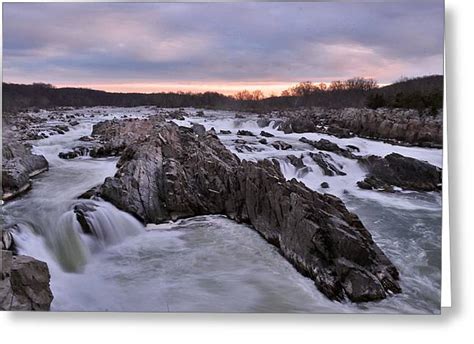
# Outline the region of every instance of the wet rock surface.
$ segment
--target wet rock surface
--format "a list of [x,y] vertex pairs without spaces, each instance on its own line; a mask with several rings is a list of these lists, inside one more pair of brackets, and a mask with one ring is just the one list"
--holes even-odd
[[442,171],[441,169],[426,162],[422,161],[395,153],[391,153],[383,158],[378,156],[371,155],[360,158],[359,163],[366,168],[369,174],[367,178],[357,184],[358,186],[365,189],[380,189],[391,192],[393,191],[393,186],[397,186],[407,190],[424,191],[440,191],[442,183]]
[[249,223],[269,242],[280,248],[282,254],[302,273],[313,279],[318,289],[331,299],[340,300],[347,298],[355,302],[383,299],[391,293],[401,292],[398,282],[398,271],[373,241],[371,236],[356,215],[348,211],[341,200],[334,196],[315,192],[296,180],[286,181],[276,160],[265,160],[257,162],[242,161],[223,146],[214,134],[196,135],[193,130],[164,122],[157,117],[148,120],[120,121],[108,121],[94,127],[94,135],[104,143],[120,148],[125,143],[115,176],[107,179],[95,192],[119,208],[132,214],[145,223],[154,223],[205,214],[223,214],[238,222]]
[[333,160],[330,155],[322,152],[317,152],[319,153],[311,153],[309,154],[310,156],[313,160],[321,169],[326,176],[333,176],[338,175],[342,176],[346,175],[346,173],[340,170],[341,166],[336,166],[336,164]]

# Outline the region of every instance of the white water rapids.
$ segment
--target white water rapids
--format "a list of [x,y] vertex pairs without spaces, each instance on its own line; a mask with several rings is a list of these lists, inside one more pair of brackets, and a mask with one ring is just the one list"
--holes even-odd
[[[32,191],[4,205],[2,212],[7,224],[18,224],[13,236],[20,252],[47,262],[52,276],[51,285],[54,296],[52,310],[83,311],[166,311],[269,312],[353,312],[436,313],[440,311],[441,258],[441,195],[437,193],[403,192],[389,194],[359,189],[356,184],[365,174],[355,161],[329,153],[348,175],[325,177],[307,153],[316,149],[298,141],[303,136],[311,140],[326,138],[340,146],[355,145],[365,154],[385,155],[394,152],[424,160],[442,167],[442,151],[435,149],[396,146],[360,138],[342,139],[316,133],[286,134],[273,128],[275,121],[264,127],[259,127],[256,115],[237,120],[233,113],[222,111],[206,111],[206,117],[197,117],[195,109],[185,109],[192,115],[183,121],[174,121],[181,125],[202,124],[208,129],[215,128],[222,142],[242,159],[255,160],[272,157],[279,159],[285,178],[298,178],[315,191],[332,193],[342,198],[350,210],[357,213],[378,244],[400,270],[403,293],[379,302],[356,304],[331,302],[316,289],[312,281],[299,274],[278,252],[276,248],[266,242],[252,229],[219,216],[206,216],[144,227],[132,217],[106,202],[76,199],[79,195],[115,173],[116,158],[94,159],[86,156],[70,160],[58,159],[58,153],[82,144],[79,137],[90,134],[93,124],[100,120],[123,116],[144,117],[156,113],[155,109],[141,107],[137,108],[88,108],[64,111],[64,115],[76,113],[85,114],[80,123],[64,135],[57,135],[34,142],[34,152],[44,155],[50,164],[50,170],[34,178]],[[83,234],[73,212],[74,205],[79,203],[95,207],[91,220],[96,236]],[[256,137],[236,137],[238,129],[248,130],[259,136],[261,129],[274,134],[275,138],[267,138],[269,145],[259,144]],[[303,175],[285,159],[290,154],[303,157],[305,164],[312,170]],[[234,140],[238,138],[243,139],[256,150],[243,153],[236,151]],[[270,144],[274,139],[290,143],[294,148],[284,151],[276,150]],[[320,184],[324,181],[329,183],[329,189],[321,189]],[[220,135],[219,130],[230,130],[232,134]]]

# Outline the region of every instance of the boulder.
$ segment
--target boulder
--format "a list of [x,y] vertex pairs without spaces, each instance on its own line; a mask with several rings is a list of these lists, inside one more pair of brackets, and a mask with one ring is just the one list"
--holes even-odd
[[368,172],[368,176],[363,183],[358,183],[359,187],[366,188],[386,189],[391,192],[394,189],[387,186],[397,186],[407,190],[424,191],[437,191],[441,190],[442,176],[442,169],[432,165],[427,162],[408,157],[395,153],[391,153],[383,158],[375,155],[371,155],[360,158],[358,161]]
[[1,253],[2,278],[0,280],[0,310],[13,311],[49,311],[53,296],[50,289],[50,276],[47,264],[27,256],[13,256],[12,252],[2,250]]
[[30,178],[49,169],[48,163],[44,157],[44,156],[31,153],[31,149],[26,145],[12,139],[8,139],[3,141],[2,160],[2,200],[8,200],[28,190],[31,186]]

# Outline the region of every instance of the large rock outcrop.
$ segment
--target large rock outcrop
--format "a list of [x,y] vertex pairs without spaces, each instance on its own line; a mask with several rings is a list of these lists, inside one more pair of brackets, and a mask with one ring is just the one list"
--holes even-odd
[[50,276],[47,264],[31,257],[19,255],[12,255],[12,251],[1,250],[0,292],[0,310],[7,311],[49,311],[53,296],[49,287],[50,280]]
[[31,186],[30,178],[48,169],[48,163],[44,156],[32,154],[31,149],[26,145],[17,141],[5,138],[3,143],[2,158],[2,199],[7,200],[14,197],[30,188]]
[[432,165],[427,162],[408,157],[396,153],[392,153],[382,158],[382,157],[371,155],[359,158],[358,162],[367,169],[369,174],[365,180],[358,183],[359,187],[370,189],[382,189],[386,191],[391,191],[391,186],[397,186],[407,190],[424,191],[437,191],[441,190],[442,176],[442,170],[436,166]]
[[341,137],[350,137],[355,135],[377,139],[422,146],[433,147],[441,147],[443,142],[443,126],[441,114],[434,117],[426,114],[420,114],[414,110],[381,108],[376,110],[351,108],[335,109],[313,108],[279,112],[276,116],[287,118],[278,128],[286,133],[322,132]]
[[282,254],[300,271],[314,280],[317,287],[331,299],[340,300],[347,298],[355,302],[384,299],[388,294],[400,292],[397,270],[376,244],[357,216],[348,211],[341,200],[331,195],[316,193],[297,180],[285,181],[277,161],[266,160],[258,162],[243,161],[226,149],[214,134],[208,133],[199,136],[192,130],[153,118],[149,120],[135,120],[119,122],[104,122],[94,129],[94,134],[106,143],[127,141],[127,147],[123,152],[118,164],[119,168],[115,176],[107,179],[96,193],[120,208],[133,214],[144,222],[160,222],[166,220],[205,214],[223,214],[239,222],[249,223],[268,241],[280,248]]

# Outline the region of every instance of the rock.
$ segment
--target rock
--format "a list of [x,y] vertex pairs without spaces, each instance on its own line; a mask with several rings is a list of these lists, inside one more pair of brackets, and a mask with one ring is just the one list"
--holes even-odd
[[76,126],[80,124],[77,120],[73,120],[75,121],[71,121],[70,120],[69,125],[74,126]]
[[2,228],[1,230],[0,228],[0,250],[6,250],[10,251],[15,252],[15,246],[14,242],[13,237],[10,231]]
[[290,162],[291,164],[297,168],[302,168],[306,167],[306,166],[303,161],[303,157],[302,156],[300,157],[299,158],[294,155],[288,155],[287,158]]
[[231,134],[231,131],[229,130],[220,130],[220,134],[227,135],[227,134]]
[[247,144],[247,141],[242,139],[236,139],[234,142],[237,144],[242,145]]
[[287,150],[292,148],[292,145],[282,141],[278,140],[270,144],[276,149],[279,150]]
[[79,146],[74,148],[72,149],[74,150],[66,152],[62,152],[58,153],[58,157],[62,159],[73,159],[80,156],[86,156],[89,152],[89,148],[83,146]]
[[362,189],[370,190],[374,190],[374,189],[379,191],[390,192],[390,193],[395,192],[393,186],[375,177],[371,176],[367,177],[362,181],[357,182],[358,187]]
[[346,173],[342,171],[337,167],[336,167],[334,162],[331,156],[322,152],[317,152],[319,153],[309,153],[310,156],[313,160],[321,169],[326,176],[332,176],[337,175],[342,176],[346,175]]
[[87,142],[94,141],[94,138],[90,136],[83,136],[79,138],[79,141]]
[[258,118],[257,121],[257,125],[261,128],[269,126],[270,122],[271,121],[267,118]]
[[26,191],[31,187],[30,178],[44,171],[48,170],[48,163],[43,155],[36,155],[31,153],[31,149],[25,145],[16,141],[13,139],[4,139],[2,154],[2,191],[3,189],[2,200],[8,200]]
[[274,135],[265,131],[261,131],[260,134],[261,136],[268,137],[274,137]]
[[178,110],[170,112],[167,114],[168,118],[178,120],[185,120],[185,116],[188,114],[185,111],[181,110]]
[[11,251],[1,251],[2,267],[2,273],[3,277],[0,281],[0,310],[13,311],[49,311],[53,296],[49,287],[50,279],[49,270],[47,264],[27,256],[12,256]]
[[443,137],[443,124],[441,113],[434,117],[424,115],[415,110],[381,108],[376,110],[349,108],[334,109],[319,108],[280,111],[279,116],[286,119],[277,127],[287,133],[319,132],[334,135],[338,137],[351,137],[355,135],[391,142],[438,148],[442,147]]
[[354,159],[359,158],[356,156],[350,151],[346,149],[341,148],[336,144],[326,139],[321,139],[318,141],[313,141],[308,139],[304,137],[303,137],[299,139],[299,141],[310,145],[319,150],[333,152],[344,157]]
[[312,171],[312,169],[304,164],[303,158],[302,154],[299,158],[294,155],[290,155],[286,157],[295,168],[296,166],[297,172],[297,177],[301,178],[302,177],[303,177],[308,173]]
[[353,145],[346,145],[346,147],[349,151],[354,152],[360,152],[360,150],[357,146]]
[[243,119],[246,117],[244,115],[240,113],[236,113],[235,116],[235,118],[239,119]]
[[266,144],[265,145],[269,142],[264,138],[263,138],[258,141],[258,142],[262,144]]
[[247,130],[238,130],[237,135],[244,136],[253,136],[255,135],[251,132]]
[[[294,179],[290,181],[284,179],[277,160],[266,160],[257,162],[243,161],[233,154],[213,135],[196,136],[189,128],[179,127],[172,123],[163,123],[151,118],[150,123],[118,124],[111,122],[102,126],[104,134],[101,138],[113,141],[120,137],[138,136],[122,153],[115,176],[107,178],[99,190],[100,197],[147,223],[155,223],[206,214],[223,214],[238,222],[249,223],[269,242],[280,248],[282,255],[304,274],[313,279],[318,289],[331,299],[342,300],[347,296],[350,300],[357,301],[377,300],[385,298],[388,294],[401,292],[398,282],[398,271],[378,247],[357,216],[347,210],[342,201],[334,196],[313,191]],[[135,131],[128,136],[127,129]]]
[[362,183],[358,183],[359,188],[367,188],[386,189],[391,192],[394,189],[390,186],[397,186],[407,190],[424,191],[437,191],[441,190],[442,176],[442,171],[441,169],[426,162],[422,161],[395,153],[391,153],[383,158],[372,155],[363,157],[358,161],[362,166],[366,168],[369,174],[367,178]]
[[205,115],[204,111],[200,110],[196,112],[196,115],[200,117],[204,117]]
[[323,182],[320,184],[321,188],[325,188],[323,189],[329,188],[329,184],[327,182]]
[[194,133],[200,136],[205,134],[206,133],[206,129],[205,129],[204,125],[198,124],[192,124],[192,129]]

